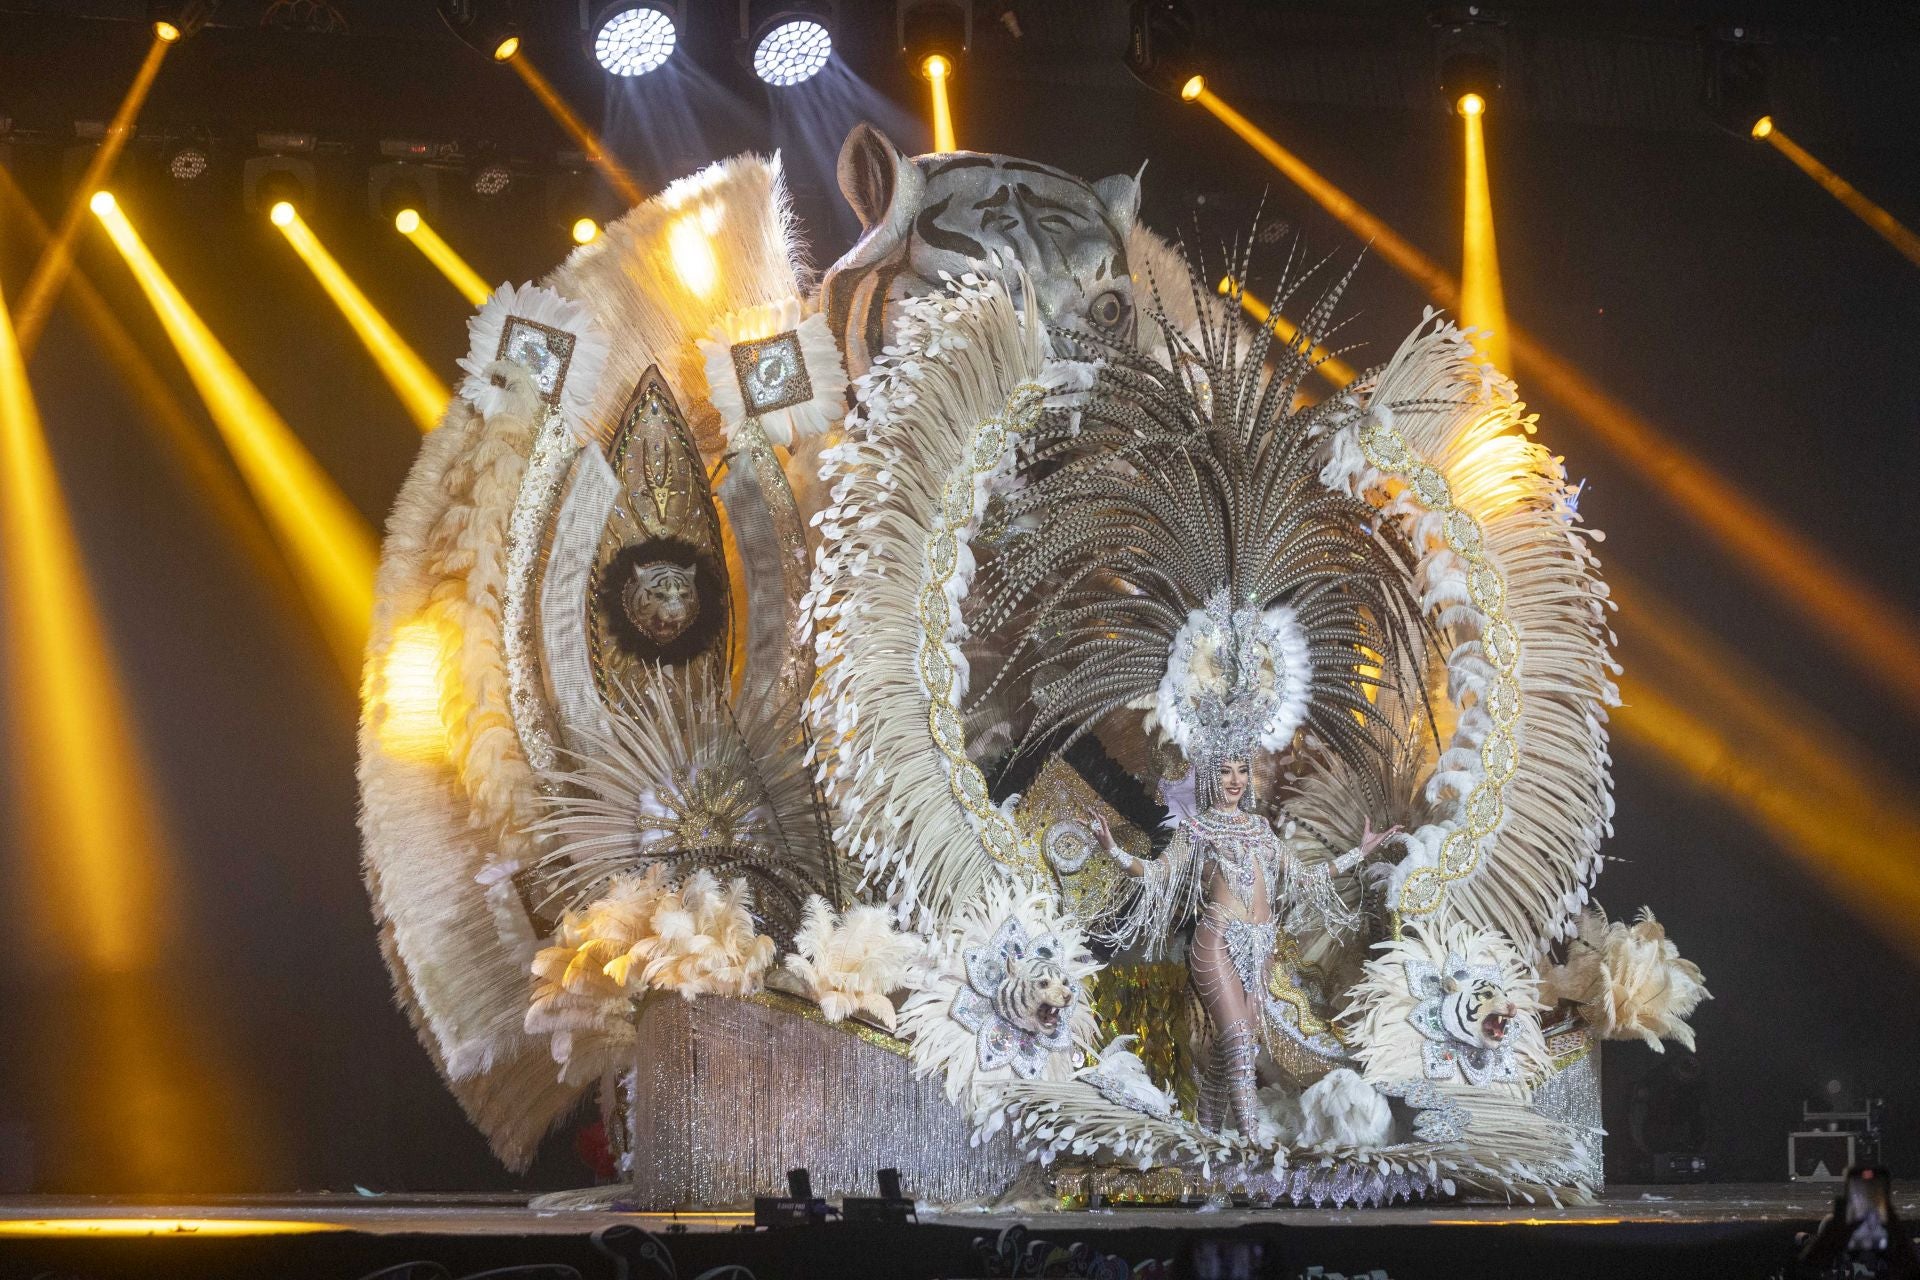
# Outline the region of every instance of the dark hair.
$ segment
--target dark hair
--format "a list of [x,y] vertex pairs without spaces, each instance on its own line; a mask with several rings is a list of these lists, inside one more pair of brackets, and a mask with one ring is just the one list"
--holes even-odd
[[[712,557],[684,540],[658,537],[624,546],[597,572],[591,595],[604,619],[608,633],[623,652],[635,660],[676,664],[685,662],[709,650],[725,632],[731,604],[726,577]],[[636,567],[662,563],[676,564],[692,570],[699,611],[683,631],[666,645],[653,641],[627,614],[623,598],[627,582]]]

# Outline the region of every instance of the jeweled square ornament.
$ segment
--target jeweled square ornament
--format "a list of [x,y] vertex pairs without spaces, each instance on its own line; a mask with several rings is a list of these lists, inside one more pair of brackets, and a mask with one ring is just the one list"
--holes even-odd
[[509,316],[504,324],[497,358],[518,363],[530,373],[544,401],[557,405],[575,346],[574,334],[516,316]]
[[748,415],[757,416],[805,403],[813,397],[813,386],[805,367],[797,331],[788,331],[763,339],[734,344],[731,349],[736,374]]

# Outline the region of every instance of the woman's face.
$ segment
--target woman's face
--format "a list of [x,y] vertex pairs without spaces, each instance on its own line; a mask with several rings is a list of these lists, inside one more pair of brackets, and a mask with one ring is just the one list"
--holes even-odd
[[1220,807],[1226,809],[1238,808],[1247,790],[1250,779],[1249,761],[1242,759],[1230,759],[1222,762],[1218,767],[1217,786]]

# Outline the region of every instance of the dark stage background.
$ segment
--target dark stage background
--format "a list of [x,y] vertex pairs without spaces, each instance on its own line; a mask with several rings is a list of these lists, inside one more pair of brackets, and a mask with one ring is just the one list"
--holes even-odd
[[[527,1178],[502,1172],[463,1119],[390,999],[358,870],[353,751],[355,707],[284,573],[241,550],[178,467],[71,308],[62,307],[31,365],[32,379],[178,853],[168,892],[179,921],[153,959],[174,994],[148,1009],[227,1121],[178,1155],[164,1187],[136,1185],[116,1094],[138,1087],[148,1065],[118,1050],[99,1012],[127,993],[26,941],[22,849],[0,844],[6,945],[0,976],[0,1190],[488,1189],[585,1181],[569,1135],[559,1135]],[[1487,125],[1510,313],[1905,609],[1920,610],[1920,520],[1908,495],[1920,463],[1920,272],[1768,148],[1712,130],[1695,113],[1694,29],[1743,15],[1777,29],[1776,113],[1793,135],[1898,216],[1920,221],[1920,68],[1910,8],[1763,5],[1741,11],[1648,2],[1575,19],[1560,5],[1510,5],[1509,92]],[[1800,1104],[1830,1083],[1888,1099],[1890,1165],[1920,1171],[1919,947],[1871,930],[1810,867],[1659,760],[1619,744],[1616,835],[1598,896],[1619,916],[1650,903],[1717,996],[1696,1016],[1716,1178],[1778,1179]],[[411,247],[367,211],[365,169],[378,136],[483,138],[548,157],[563,140],[518,79],[447,37],[425,2],[360,0],[344,37],[254,31],[262,4],[230,3],[221,23],[169,55],[142,124],[307,129],[359,148],[321,161],[321,200],[307,218],[395,326],[452,383],[468,308]],[[1149,224],[1214,242],[1251,226],[1258,200],[1315,254],[1359,249],[1337,225],[1201,111],[1147,92],[1120,70],[1124,4],[1039,0],[1017,4],[1019,41],[980,3],[976,51],[954,86],[961,145],[1039,158],[1092,177],[1140,166]],[[1459,128],[1439,101],[1423,6],[1215,5],[1211,81],[1225,97],[1443,263],[1459,261]],[[239,149],[190,191],[168,186],[152,152],[135,148],[116,187],[162,263],[361,511],[382,521],[419,437],[344,322],[276,231],[240,208]],[[651,189],[736,150],[782,147],[818,264],[832,261],[854,230],[831,185],[831,160],[844,130],[863,117],[924,148],[921,91],[891,52],[892,4],[846,3],[840,60],[815,84],[780,94],[742,76],[725,45],[735,6],[700,2],[674,69],[609,89],[578,45],[528,48]],[[1915,719],[1752,583],[1567,413],[1533,390],[1546,438],[1588,482],[1583,508],[1610,537],[1601,551],[1843,728],[1911,787]],[[108,117],[146,46],[140,4],[0,3],[0,114],[37,129]],[[436,225],[490,281],[540,277],[571,247],[538,186],[493,208],[449,197]],[[1364,261],[1349,296],[1357,365],[1386,358],[1426,300],[1382,261]],[[196,415],[199,402],[123,263],[91,226],[80,263]],[[1626,1158],[1627,1093],[1658,1059],[1636,1044],[1605,1049],[1612,1156]],[[66,196],[59,147],[13,146],[10,166],[50,221]],[[15,228],[0,227],[0,281],[16,300],[34,256]],[[1658,661],[1625,645],[1628,668]]]

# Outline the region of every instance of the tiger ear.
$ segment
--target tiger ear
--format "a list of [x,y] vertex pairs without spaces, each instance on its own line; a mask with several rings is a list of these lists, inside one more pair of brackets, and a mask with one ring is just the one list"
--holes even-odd
[[842,146],[837,162],[837,177],[840,188],[866,231],[888,220],[895,207],[914,208],[918,203],[924,182],[912,161],[875,126],[862,122],[851,131]]
[[1132,231],[1137,221],[1140,199],[1140,178],[1146,167],[1143,163],[1139,172],[1131,177],[1123,174],[1106,177],[1094,183],[1092,188],[1105,209],[1109,220],[1123,238]]

